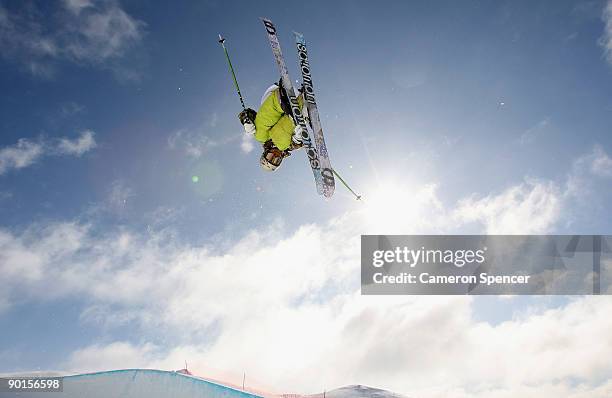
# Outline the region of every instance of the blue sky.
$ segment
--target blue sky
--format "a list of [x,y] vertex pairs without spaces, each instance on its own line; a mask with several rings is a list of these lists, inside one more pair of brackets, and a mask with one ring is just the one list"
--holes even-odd
[[[44,369],[79,371],[142,366],[176,368],[187,358],[198,372],[231,379],[245,371],[272,390],[313,392],[350,383],[369,384],[416,396],[503,396],[503,390],[578,397],[583,390],[594,396],[609,393],[612,368],[596,359],[612,347],[599,337],[612,332],[606,313],[612,304],[607,298],[366,298],[359,296],[359,235],[365,233],[610,233],[612,158],[612,5],[606,1],[500,2],[471,1],[401,2],[179,2],[171,7],[155,1],[0,1],[0,281],[6,288],[0,291],[0,373]],[[299,78],[291,31],[301,31],[308,42],[314,83],[332,164],[366,200],[356,203],[339,183],[335,197],[327,202],[318,196],[304,154],[296,153],[273,175],[258,167],[259,146],[245,138],[237,118],[240,107],[216,34],[224,34],[246,104],[256,108],[265,89],[279,77],[259,16],[275,21],[292,78]],[[514,357],[523,343],[546,346],[552,331],[565,330],[555,341],[590,338],[601,342],[585,355],[567,345],[527,360]],[[431,342],[427,330],[472,349],[423,352],[421,369],[406,359]],[[574,356],[590,363],[591,373],[571,367],[538,372],[542,364]],[[477,382],[462,370],[466,354],[483,375]],[[497,352],[505,355],[500,373],[488,372],[487,365]],[[510,364],[520,360],[529,373],[512,370]],[[299,363],[291,370],[277,365],[288,360]],[[405,347],[394,355],[389,340]]]

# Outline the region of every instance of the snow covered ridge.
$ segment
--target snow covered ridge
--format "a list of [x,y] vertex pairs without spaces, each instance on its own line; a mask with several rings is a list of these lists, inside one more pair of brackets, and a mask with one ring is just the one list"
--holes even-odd
[[385,390],[366,386],[364,385],[351,385],[343,387],[323,393],[306,396],[308,398],[408,398],[402,395]]
[[[384,390],[361,385],[352,385],[314,395],[284,394],[279,395],[267,394],[258,395],[219,383],[195,376],[186,369],[175,371],[167,371],[148,369],[126,369],[65,376],[63,380],[63,392],[52,394],[58,398],[163,398],[167,397],[180,398],[191,398],[195,397],[210,398],[406,398],[401,395]],[[35,372],[7,375],[0,375],[2,377],[59,377],[57,372]],[[21,392],[14,393],[0,392],[0,398],[9,397],[32,398],[40,397],[40,392]]]
[[322,393],[309,395],[289,394],[282,394],[279,398],[409,398],[402,395],[385,390],[362,385],[350,385]]

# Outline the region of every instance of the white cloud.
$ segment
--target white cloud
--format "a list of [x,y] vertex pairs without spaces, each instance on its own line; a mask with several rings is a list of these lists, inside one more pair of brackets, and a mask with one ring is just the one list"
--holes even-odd
[[604,7],[602,14],[602,18],[605,23],[604,34],[599,38],[599,43],[603,48],[605,57],[608,63],[612,64],[612,0],[608,0],[608,1]]
[[589,196],[593,189],[593,176],[604,178],[612,176],[612,160],[600,145],[596,145],[591,152],[579,157],[573,162],[572,169],[567,178],[567,193],[579,198]]
[[534,141],[536,137],[544,132],[550,125],[550,118],[547,117],[541,120],[533,126],[529,128],[523,133],[519,139],[519,143],[522,145],[528,144]]
[[125,55],[128,49],[134,48],[143,38],[145,23],[130,16],[121,7],[117,1],[64,0],[64,10],[45,15],[34,7],[28,13],[8,10],[0,5],[0,48],[2,55],[22,63],[34,76],[50,77],[54,75],[56,61],[69,61],[107,67],[120,72],[124,70],[115,61]]
[[559,218],[561,211],[562,201],[560,188],[552,182],[543,182],[535,180],[528,180],[521,184],[511,187],[501,194],[477,199],[472,197],[462,200],[453,215],[456,219],[466,222],[480,222],[486,226],[486,234],[533,234],[549,232]]
[[71,140],[67,138],[61,138],[57,146],[59,153],[77,156],[80,156],[96,147],[95,134],[92,130],[84,130],[81,134],[77,139]]
[[591,166],[591,172],[596,175],[602,177],[612,177],[612,158],[604,151],[602,147],[596,146],[593,151],[593,156]]
[[69,361],[85,368],[96,368],[97,362],[102,362],[108,365],[108,369],[121,369],[136,368],[142,363],[142,359],[151,355],[151,351],[155,348],[150,344],[145,344],[139,347],[135,347],[128,343],[122,342],[115,342],[104,346],[98,345],[90,346],[73,352]]
[[28,167],[38,161],[43,157],[49,155],[65,155],[80,156],[94,148],[96,144],[93,131],[87,130],[82,132],[79,138],[73,140],[64,137],[60,138],[54,143],[48,143],[41,139],[35,142],[25,138],[19,139],[17,143],[11,146],[0,148],[0,175],[4,174],[10,170]]
[[[237,135],[230,135],[225,138],[217,139],[211,138],[207,133],[205,127],[197,127],[199,128],[187,129],[180,129],[169,135],[167,141],[169,149],[183,151],[187,156],[198,159],[214,148],[222,146],[236,141],[239,136]],[[242,141],[241,148],[244,151],[249,148]]]
[[[227,371],[223,377],[239,383],[244,369],[248,380],[261,380],[281,391],[314,392],[347,384],[368,384],[423,398],[460,397],[608,397],[612,383],[600,381],[612,377],[612,346],[608,337],[612,335],[612,302],[604,297],[582,297],[556,309],[529,310],[495,326],[472,318],[474,297],[407,297],[363,296],[359,295],[360,234],[372,232],[360,212],[350,212],[323,225],[304,225],[292,232],[277,223],[245,234],[239,241],[212,246],[186,245],[164,233],[141,234],[123,229],[111,230],[100,236],[92,226],[72,222],[33,226],[20,234],[0,229],[0,302],[74,297],[87,304],[81,320],[111,327],[129,325],[142,336],[141,342],[116,341],[108,343],[93,342],[66,357],[64,369],[78,371],[131,367],[177,368],[187,359],[193,372],[222,377],[210,366]],[[548,231],[563,218],[564,188],[548,181],[528,180],[499,193],[465,199],[452,206],[443,204],[432,185],[411,187],[389,202],[390,214],[402,214],[402,222],[414,233],[459,230],[476,221],[484,231],[500,233],[534,233]],[[54,284],[48,284],[48,275],[54,275]]]
[[200,158],[213,149],[240,141],[240,149],[246,153],[250,152],[252,148],[247,139],[240,133],[226,134],[217,134],[213,132],[218,123],[218,112],[212,112],[209,116],[189,126],[177,130],[170,134],[167,139],[168,149],[182,151],[188,156],[194,158]]
[[168,143],[168,147],[173,150],[179,148],[183,150],[188,155],[196,158],[201,156],[208,148],[216,146],[216,142],[212,140],[206,135],[201,135],[196,138],[192,133],[184,129],[176,131],[169,136],[167,141]]
[[476,222],[484,226],[487,234],[529,234],[550,233],[556,226],[562,214],[565,218],[565,222],[572,222],[572,201],[587,202],[589,207],[594,205],[592,197],[594,177],[612,177],[612,160],[601,146],[595,146],[593,150],[577,158],[573,163],[564,183],[560,184],[552,181],[546,181],[528,178],[522,183],[509,188],[500,194],[482,197],[472,196],[459,201],[458,205],[453,211],[451,216],[454,220],[465,223]]
[[105,2],[90,11],[83,12],[83,7],[80,8],[79,17],[75,19],[73,24],[67,33],[70,37],[67,41],[64,48],[67,54],[77,60],[89,62],[100,63],[108,59],[119,57],[130,47],[139,42],[143,37],[142,29],[145,23],[134,19],[113,2]]
[[44,146],[40,143],[33,142],[27,139],[22,138],[14,145],[3,148],[0,149],[0,176],[11,169],[20,169],[31,165],[37,161],[44,153]]
[[91,0],[64,0],[64,6],[71,12],[78,15],[84,9],[89,7],[93,7],[93,4]]
[[242,135],[241,144],[240,146],[243,153],[250,153],[254,148],[253,139],[254,138],[249,135],[246,134]]

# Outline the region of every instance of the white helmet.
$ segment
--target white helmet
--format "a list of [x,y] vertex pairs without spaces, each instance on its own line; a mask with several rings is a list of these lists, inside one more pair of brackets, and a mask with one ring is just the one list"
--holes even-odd
[[284,157],[283,152],[274,146],[264,146],[264,150],[260,158],[260,164],[263,169],[267,171],[273,171],[277,169],[280,165]]

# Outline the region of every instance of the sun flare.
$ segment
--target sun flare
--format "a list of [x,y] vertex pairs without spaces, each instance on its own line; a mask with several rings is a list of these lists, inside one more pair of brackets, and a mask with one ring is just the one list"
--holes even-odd
[[389,181],[378,185],[376,190],[364,199],[364,206],[362,213],[368,232],[374,234],[401,234],[414,233],[426,225],[433,215],[432,213],[441,208],[435,192],[436,188],[435,184],[419,185],[407,185]]

